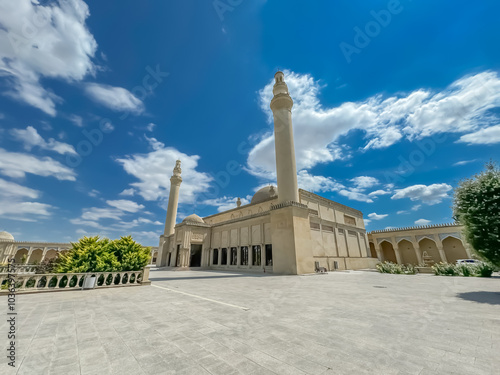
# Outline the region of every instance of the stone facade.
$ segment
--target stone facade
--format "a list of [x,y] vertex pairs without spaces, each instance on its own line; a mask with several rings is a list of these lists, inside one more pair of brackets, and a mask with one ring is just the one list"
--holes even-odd
[[361,212],[298,188],[293,136],[292,119],[293,101],[288,92],[283,73],[279,72],[275,74],[274,96],[270,104],[273,113],[277,179],[278,187],[265,187],[256,192],[250,204],[242,206],[240,200],[234,209],[203,218],[193,214],[174,227],[169,224],[175,221],[180,182],[180,160],[176,165],[171,181],[171,186],[164,234],[160,238],[159,247],[161,255],[156,265],[180,267],[207,267],[217,269],[242,269],[283,274],[303,274],[315,272],[318,266],[329,270],[371,268],[379,261],[371,257]]
[[431,264],[441,262],[455,263],[459,259],[467,259],[473,257],[470,245],[466,242],[462,234],[464,228],[457,224],[442,224],[438,225],[390,229],[370,232],[368,236],[371,256],[377,258],[381,261],[389,261],[400,264],[412,264],[416,265]]
[[[14,237],[9,232],[0,232],[0,264],[6,264],[8,259],[14,257],[17,264],[38,264],[45,260],[56,257],[60,253],[66,252],[72,248],[71,243],[45,242],[15,241]],[[158,255],[158,247],[152,247],[151,252],[151,263],[155,263]]]

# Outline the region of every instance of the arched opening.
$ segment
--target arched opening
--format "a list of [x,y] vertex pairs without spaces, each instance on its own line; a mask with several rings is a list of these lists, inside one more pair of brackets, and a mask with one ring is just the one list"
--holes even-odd
[[397,264],[397,260],[395,252],[392,244],[386,241],[383,241],[380,245],[383,256],[384,261],[392,262]]
[[221,265],[227,265],[228,255],[227,248],[222,248],[221,251]]
[[455,263],[459,259],[467,259],[468,257],[467,253],[463,244],[461,240],[451,236],[446,238],[442,242],[444,251],[448,262],[451,263]]
[[371,257],[374,258],[378,258],[376,251],[375,246],[373,242],[369,242],[370,254]]
[[419,262],[413,245],[410,241],[406,240],[403,240],[398,243],[398,248],[399,248],[402,259],[403,264],[409,264],[418,265]]
[[214,249],[213,252],[213,260],[212,264],[214,265],[218,265],[218,249]]
[[[419,241],[419,245],[421,252],[422,250],[423,261],[426,263],[431,263],[429,264],[437,263],[441,262],[441,258],[435,242],[432,240],[428,238],[424,238]],[[430,258],[426,260],[426,258],[425,253]]]
[[32,252],[28,260],[28,264],[38,264],[41,262],[43,255],[43,250],[41,249],[37,249],[33,251]]
[[190,259],[190,267],[199,267],[201,266],[202,246],[201,244],[192,244],[191,246]]
[[22,264],[26,262],[28,255],[28,250],[23,248],[18,250],[17,251],[15,255],[15,263],[18,264]]
[[158,252],[156,251],[155,251],[152,256],[152,258],[151,263],[154,264],[155,264],[158,256]]
[[56,258],[58,255],[58,251],[53,249],[52,249],[48,251],[47,251],[45,255],[44,260],[48,260]]

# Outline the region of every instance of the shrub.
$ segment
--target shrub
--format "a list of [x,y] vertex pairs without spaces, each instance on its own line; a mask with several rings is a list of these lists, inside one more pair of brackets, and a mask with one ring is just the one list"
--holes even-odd
[[376,265],[377,270],[382,273],[399,274],[415,274],[416,272],[416,268],[412,265],[411,264],[405,265],[396,264],[391,262],[384,262]]
[[476,276],[483,277],[491,277],[494,270],[494,268],[490,265],[486,263],[481,263],[477,266],[478,275]]
[[60,273],[110,272],[121,271],[139,271],[149,263],[151,248],[145,248],[140,244],[134,241],[131,236],[123,237],[119,239],[112,241],[106,238],[100,239],[98,235],[94,237],[84,237],[77,242],[72,243],[72,249],[66,253],[60,255],[59,259],[55,262],[54,271]]
[[472,264],[463,264],[455,265],[447,263],[439,263],[432,266],[434,271],[435,275],[454,276],[461,276],[468,277],[472,276],[481,277],[491,277],[494,270],[492,266],[486,263]]
[[458,276],[459,272],[456,266],[452,264],[440,262],[433,265],[432,266],[433,272],[434,270],[435,275],[452,276]]

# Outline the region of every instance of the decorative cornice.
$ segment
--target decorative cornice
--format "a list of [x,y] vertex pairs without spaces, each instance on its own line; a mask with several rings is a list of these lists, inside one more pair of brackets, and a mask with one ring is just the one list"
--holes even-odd
[[362,218],[364,214],[360,211],[348,206],[339,203],[316,194],[299,188],[299,196],[303,195],[306,197],[311,197],[319,200],[325,203],[329,206],[333,207],[337,209],[345,211],[346,213],[350,213],[357,216]]
[[305,205],[301,203],[293,201],[284,201],[286,202],[282,202],[275,205],[271,205],[271,210],[275,210],[280,209],[286,207],[292,206],[301,208],[308,209],[308,206]]
[[232,219],[222,222],[215,223],[210,226],[215,227],[230,224],[247,220],[263,216],[266,216],[270,214],[270,210],[266,210],[268,211],[265,211],[254,214],[241,217]]
[[419,226],[407,227],[395,228],[379,230],[375,230],[368,233],[369,234],[386,233],[393,232],[397,232],[411,230],[433,229],[435,228],[454,227],[460,227],[461,225],[457,223],[447,223],[443,224],[439,224],[431,225]]

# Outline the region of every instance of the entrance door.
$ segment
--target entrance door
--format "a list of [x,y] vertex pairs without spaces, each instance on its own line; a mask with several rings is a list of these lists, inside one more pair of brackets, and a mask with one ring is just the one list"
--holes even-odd
[[190,267],[201,267],[202,244],[192,244],[191,247],[190,263]]

